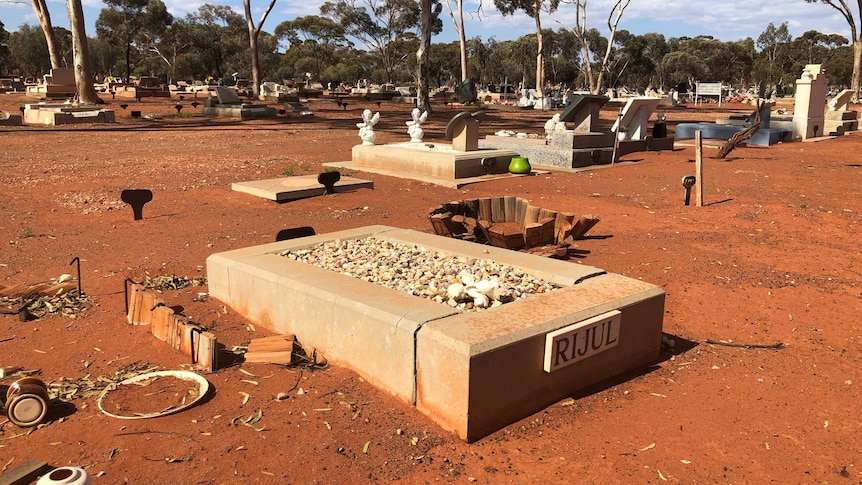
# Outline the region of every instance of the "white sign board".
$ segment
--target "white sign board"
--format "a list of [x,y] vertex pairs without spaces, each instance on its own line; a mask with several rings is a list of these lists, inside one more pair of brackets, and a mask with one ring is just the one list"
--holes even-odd
[[546,335],[546,339],[544,359],[544,371],[549,373],[582,361],[587,358],[614,347],[619,343],[619,336],[621,320],[621,311],[614,310],[604,314],[585,320],[551,332]]
[[721,106],[722,94],[722,83],[709,83],[697,82],[695,89],[695,104],[698,104],[698,101],[701,96],[717,96],[719,106]]

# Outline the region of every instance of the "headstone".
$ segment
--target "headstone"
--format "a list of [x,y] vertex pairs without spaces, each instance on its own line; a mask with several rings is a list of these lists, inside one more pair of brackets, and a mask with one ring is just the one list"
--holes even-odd
[[846,89],[842,91],[831,100],[828,105],[829,111],[835,112],[840,111],[848,111],[848,105],[854,95],[855,91],[851,89]]
[[610,100],[607,96],[595,95],[582,95],[576,95],[570,99],[570,103],[560,116],[560,121],[573,123],[575,133],[589,133],[597,130],[598,126],[600,108]]
[[336,183],[341,179],[341,173],[337,171],[333,171],[331,172],[324,172],[318,175],[318,182],[325,186],[325,194],[332,194],[335,192],[334,188]]
[[216,92],[216,96],[218,99],[218,103],[224,105],[241,105],[242,101],[235,90],[226,87],[220,86],[215,87]]
[[284,229],[278,232],[276,236],[276,241],[281,241],[317,235],[315,231],[311,226],[302,226],[299,227]]
[[474,151],[478,150],[478,135],[479,117],[483,116],[485,111],[478,111],[473,113],[467,112],[462,112],[453,117],[447,125],[446,132],[446,139],[453,141],[453,149],[456,151]]
[[477,91],[475,85],[471,79],[467,79],[459,85],[456,89],[456,98],[459,104],[467,104],[475,102],[477,98]]
[[798,135],[803,140],[824,135],[824,108],[828,83],[822,64],[810,64],[805,67],[801,76],[796,82],[795,104],[793,120],[795,127],[794,134]]
[[143,218],[142,213],[142,207],[153,199],[153,192],[147,189],[128,189],[121,192],[121,198],[122,201],[132,206],[134,215],[134,220],[140,220]]
[[650,97],[637,97],[635,98],[630,98],[623,110],[621,115],[613,125],[612,131],[617,132],[627,129],[629,134],[627,138],[634,140],[642,140],[647,136],[648,130],[648,122],[649,118],[660,102],[660,98]]

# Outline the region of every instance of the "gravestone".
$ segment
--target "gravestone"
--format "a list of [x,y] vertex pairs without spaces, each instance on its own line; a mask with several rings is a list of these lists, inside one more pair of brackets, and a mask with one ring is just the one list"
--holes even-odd
[[243,104],[242,100],[239,98],[238,93],[234,90],[226,87],[220,86],[215,87],[216,95],[218,100],[218,104],[227,105],[239,105]]
[[825,133],[831,135],[841,135],[846,132],[858,130],[858,112],[849,109],[849,104],[855,92],[849,88],[841,92],[830,101],[825,116]]
[[445,136],[447,140],[451,140],[454,151],[474,151],[478,150],[478,134],[479,118],[484,115],[484,111],[471,112],[462,112],[453,117],[447,125]]
[[630,98],[624,108],[621,115],[613,125],[612,131],[616,132],[628,130],[627,138],[633,140],[642,140],[647,136],[648,130],[648,122],[649,118],[660,102],[660,98],[648,97],[638,97],[634,98]]
[[598,131],[599,111],[610,99],[606,96],[581,94],[570,98],[570,103],[560,116],[560,121],[565,122],[569,122],[573,124],[575,133],[588,133]]
[[805,67],[801,76],[796,82],[795,103],[793,121],[795,129],[794,134],[804,140],[825,135],[824,107],[826,100],[826,94],[828,86],[828,81],[821,64],[810,64]]
[[475,102],[477,98],[477,91],[475,85],[471,79],[467,79],[458,86],[455,91],[456,95],[456,100],[461,104],[467,104]]

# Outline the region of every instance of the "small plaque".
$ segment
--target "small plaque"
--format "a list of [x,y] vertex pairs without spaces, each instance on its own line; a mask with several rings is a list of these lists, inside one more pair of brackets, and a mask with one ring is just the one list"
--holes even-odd
[[551,332],[546,335],[544,363],[544,371],[549,373],[578,362],[616,346],[619,341],[619,335],[621,320],[621,311],[614,310],[604,314],[585,320]]

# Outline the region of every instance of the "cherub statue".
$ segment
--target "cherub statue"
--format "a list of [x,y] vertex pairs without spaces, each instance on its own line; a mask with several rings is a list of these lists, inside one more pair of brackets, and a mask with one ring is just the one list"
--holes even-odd
[[566,123],[560,120],[560,114],[558,113],[553,115],[553,117],[545,123],[546,139],[550,140],[552,138],[553,132],[562,130],[566,130]]
[[364,109],[362,116],[363,122],[356,125],[359,129],[359,135],[363,142],[362,145],[375,145],[376,135],[373,129],[378,122],[380,116],[379,112],[372,115],[372,111],[369,109]]
[[427,111],[421,113],[418,107],[412,110],[412,121],[407,121],[406,124],[408,127],[407,133],[411,138],[410,142],[419,143],[423,142],[424,132],[420,125],[425,122],[428,115]]

